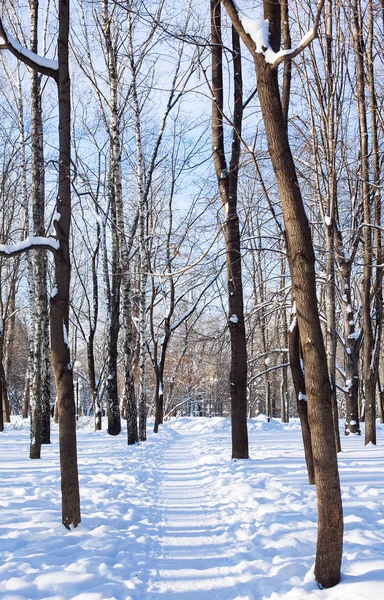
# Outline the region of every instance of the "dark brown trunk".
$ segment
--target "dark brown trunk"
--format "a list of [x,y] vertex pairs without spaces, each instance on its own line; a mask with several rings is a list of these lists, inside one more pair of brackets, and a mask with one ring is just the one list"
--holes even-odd
[[288,336],[289,357],[292,379],[294,385],[301,428],[309,484],[315,484],[315,475],[312,449],[311,434],[308,421],[308,408],[305,385],[305,380],[302,365],[302,361],[300,349],[300,337],[296,313],[297,312],[293,311],[291,323]]
[[59,190],[57,202],[57,211],[61,217],[55,224],[57,237],[60,242],[60,248],[55,254],[55,272],[57,292],[51,299],[51,359],[55,377],[59,420],[59,437],[62,504],[62,521],[67,529],[77,527],[81,520],[76,440],[76,425],[73,374],[68,343],[69,315],[70,263],[69,241],[71,214],[71,141],[70,137],[71,111],[70,81],[68,63],[69,14],[69,0],[59,0],[59,28],[58,51],[59,68],[58,76],[59,114],[59,146],[60,150],[59,171]]
[[121,422],[118,393],[117,367],[118,359],[118,339],[120,326],[119,322],[120,308],[120,298],[121,276],[119,257],[118,235],[116,221],[116,210],[115,203],[111,202],[111,209],[112,231],[112,254],[111,295],[108,308],[109,314],[108,322],[107,359],[107,378],[106,385],[107,407],[108,433],[114,436],[119,435],[121,431]]
[[[308,222],[285,127],[280,97],[277,73],[265,60],[263,54],[255,52],[255,45],[242,27],[232,0],[223,0],[232,20],[242,35],[242,39],[254,56],[259,99],[268,142],[269,152],[277,183],[283,210],[293,294],[296,302],[298,321],[305,373],[306,392],[308,403],[308,420],[311,432],[312,449],[314,461],[318,508],[318,535],[315,568],[315,578],[322,587],[331,587],[339,583],[343,537],[343,519],[340,486],[334,439],[330,387],[326,355],[317,305],[314,251]],[[280,44],[280,5],[268,0],[264,0],[264,18],[269,20],[270,43],[273,50],[278,51]]]
[[4,431],[4,427],[3,408],[3,401],[2,384],[1,377],[0,380],[0,432],[2,432]]
[[232,433],[232,458],[249,458],[247,422],[247,398],[246,394],[247,374],[247,362],[241,265],[240,234],[239,218],[237,212],[238,176],[240,152],[240,140],[242,120],[242,76],[239,34],[232,27],[234,106],[232,149],[230,164],[228,172],[225,156],[223,121],[223,87],[221,31],[221,8],[219,0],[211,0],[212,77],[212,88],[214,99],[212,106],[212,139],[214,163],[225,219],[224,232],[225,236],[229,311],[228,322],[231,344],[231,361],[230,384]]

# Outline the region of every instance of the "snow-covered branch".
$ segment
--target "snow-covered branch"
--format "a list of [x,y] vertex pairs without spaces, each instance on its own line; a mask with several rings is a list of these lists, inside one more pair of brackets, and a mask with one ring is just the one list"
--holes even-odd
[[20,242],[13,244],[0,244],[0,256],[5,257],[15,256],[27,251],[31,249],[36,249],[49,250],[53,252],[59,250],[60,244],[58,240],[42,237],[27,237],[26,239]]
[[[221,0],[236,28],[249,49],[253,53],[258,53],[263,54],[266,62],[270,64],[274,70],[283,62],[294,58],[299,54],[316,38],[320,19],[324,4],[324,0],[320,0],[317,8],[316,15],[312,29],[303,37],[295,48],[287,49],[276,52],[271,48],[269,40],[269,21],[262,18],[258,18],[250,17],[241,11],[233,0]],[[248,43],[244,40],[248,35]],[[249,38],[253,43],[249,44]]]
[[18,42],[4,27],[0,17],[0,50],[5,49],[9,50],[15,57],[34,70],[40,73],[51,77],[56,80],[58,76],[58,67],[59,69],[58,61],[46,58],[34,53]]

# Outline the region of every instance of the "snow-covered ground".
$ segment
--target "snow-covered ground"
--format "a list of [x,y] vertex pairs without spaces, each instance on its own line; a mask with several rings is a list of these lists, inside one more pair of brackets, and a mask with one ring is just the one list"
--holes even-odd
[[82,523],[75,531],[67,531],[61,524],[60,490],[57,427],[53,426],[52,445],[44,447],[41,461],[30,461],[28,425],[17,418],[0,437],[0,600],[258,600],[269,599],[380,600],[384,596],[384,427],[378,425],[378,445],[364,448],[362,437],[342,438],[343,451],[339,456],[345,519],[344,555],[341,584],[330,590],[319,590],[313,578],[316,531],[315,488],[307,485],[300,430],[296,419],[286,425],[261,418],[249,420],[251,460],[230,461],[230,423],[228,419],[186,418],[176,419],[162,427],[158,436],[150,433],[148,442],[127,448],[125,434],[113,439],[104,432],[93,433],[91,419],[79,420],[78,438],[82,509]]

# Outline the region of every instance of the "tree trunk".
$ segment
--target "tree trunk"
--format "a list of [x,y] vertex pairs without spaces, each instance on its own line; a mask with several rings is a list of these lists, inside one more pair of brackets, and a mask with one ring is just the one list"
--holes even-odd
[[364,224],[363,228],[364,238],[363,254],[364,258],[362,304],[362,315],[364,336],[363,341],[363,349],[365,396],[365,444],[371,443],[376,444],[376,400],[375,396],[376,384],[376,378],[375,373],[372,369],[372,355],[374,343],[372,329],[371,308],[371,290],[373,257],[371,223],[371,187],[369,181],[369,159],[368,136],[365,91],[365,76],[364,59],[365,53],[362,26],[362,20],[361,9],[359,1],[355,0],[353,7],[354,42],[356,65],[356,91],[360,137],[360,154],[361,166],[360,173],[362,193],[362,200],[364,215]]
[[[286,131],[280,98],[277,71],[267,63],[262,53],[257,53],[254,43],[244,30],[239,20],[235,6],[231,0],[223,0],[231,18],[254,57],[259,99],[266,131],[270,156],[276,178],[282,206],[287,239],[287,247],[293,292],[297,307],[298,322],[305,369],[306,392],[308,403],[308,416],[314,461],[318,508],[318,535],[315,568],[315,578],[322,587],[331,587],[339,583],[342,552],[343,530],[343,519],[340,486],[334,439],[330,386],[327,365],[327,361],[317,305],[314,251],[310,231]],[[279,50],[281,21],[280,6],[271,0],[264,0],[264,18],[269,20],[270,44],[275,52]]]
[[[45,252],[38,250],[34,252],[33,270],[34,284],[34,348],[33,357],[34,361],[30,403],[31,407],[31,437],[30,458],[40,458],[40,444],[50,444],[50,394],[49,371],[49,321],[47,287],[47,258]],[[45,237],[45,179],[42,112],[41,99],[41,75],[33,69],[31,75],[31,132],[32,150],[31,161],[32,181],[33,235]],[[31,38],[31,49],[33,53],[38,53],[38,14],[39,4],[38,0],[30,0]]]
[[345,383],[346,405],[346,412],[345,435],[354,434],[360,435],[358,396],[359,392],[358,357],[360,343],[358,339],[360,334],[355,329],[352,305],[351,282],[351,269],[352,265],[350,261],[341,260],[340,265],[340,273],[343,292],[342,305],[344,325],[345,351]]
[[60,248],[55,254],[55,273],[57,293],[51,297],[51,357],[56,385],[59,420],[59,436],[62,503],[62,521],[67,530],[77,526],[81,522],[76,440],[76,426],[73,375],[68,344],[70,267],[69,239],[71,215],[71,101],[68,59],[69,19],[69,0],[59,0],[59,28],[58,51],[59,68],[58,74],[59,116],[59,146],[60,150],[59,169],[59,190],[56,208],[61,217],[54,222],[57,238],[60,242]]
[[292,308],[292,319],[289,330],[288,339],[289,356],[292,379],[294,385],[301,428],[308,478],[309,485],[315,484],[315,474],[313,456],[312,450],[311,433],[308,421],[308,408],[301,354],[300,349],[300,337],[295,308]]
[[3,432],[4,430],[3,408],[3,403],[2,399],[3,395],[2,393],[2,389],[1,380],[0,383],[0,432]]
[[226,163],[224,143],[223,116],[223,85],[221,23],[221,6],[219,0],[211,0],[212,77],[212,90],[214,98],[212,105],[212,135],[213,157],[225,219],[224,229],[226,252],[228,297],[228,321],[231,343],[231,360],[230,383],[232,434],[232,458],[248,459],[249,455],[247,421],[247,360],[244,316],[239,219],[237,211],[238,176],[240,153],[240,141],[242,121],[242,77],[239,35],[233,26],[232,30],[234,105],[232,149],[229,171]]
[[107,407],[108,433],[115,436],[120,434],[121,430],[121,423],[118,392],[117,372],[118,350],[118,340],[120,325],[119,321],[120,305],[120,295],[121,275],[119,257],[119,252],[118,237],[116,219],[116,207],[114,202],[111,202],[112,245],[111,284],[111,293],[108,305],[107,334],[107,362],[106,385]]

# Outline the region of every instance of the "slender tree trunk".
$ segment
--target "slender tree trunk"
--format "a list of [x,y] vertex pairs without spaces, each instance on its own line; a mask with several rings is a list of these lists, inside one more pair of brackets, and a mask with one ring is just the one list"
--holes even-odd
[[142,203],[140,209],[140,276],[139,323],[139,371],[140,375],[139,384],[139,441],[146,441],[146,421],[147,417],[146,398],[146,307],[146,289],[147,281],[146,268],[147,264],[145,247],[146,227],[146,203]]
[[111,16],[109,12],[108,0],[103,0],[103,13],[102,11],[104,33],[108,58],[110,93],[110,147],[113,196],[111,200],[115,203],[117,232],[119,247],[121,278],[122,317],[124,331],[124,382],[123,405],[131,417],[127,421],[128,443],[137,443],[137,425],[135,416],[136,408],[132,363],[132,329],[131,292],[129,268],[129,254],[136,228],[135,225],[127,244],[123,209],[121,160],[121,138],[118,99],[118,76],[117,61],[118,53],[115,43],[112,38],[111,23]]
[[118,346],[120,306],[120,295],[121,275],[119,255],[119,249],[116,216],[116,207],[114,202],[111,202],[112,245],[111,278],[111,292],[108,309],[107,328],[107,376],[106,385],[107,407],[108,431],[109,435],[119,435],[121,431],[121,423],[118,392],[117,372],[118,352]]
[[27,419],[29,415],[30,397],[30,382],[28,370],[25,379],[22,407],[22,417],[23,419]]
[[363,253],[364,259],[362,305],[363,329],[364,333],[363,346],[365,397],[365,444],[371,443],[376,444],[376,374],[372,367],[372,354],[374,350],[374,342],[372,330],[371,305],[371,290],[373,257],[371,223],[371,187],[369,181],[369,160],[368,133],[365,90],[365,73],[364,60],[365,54],[362,27],[362,18],[359,0],[355,0],[353,7],[354,42],[356,65],[356,91],[360,137],[361,170],[360,171],[364,217],[364,248]]
[[[28,326],[27,330],[28,342],[28,363],[24,387],[22,411],[22,418],[26,419],[29,415],[31,382],[33,378],[34,350],[33,336],[34,334],[34,285],[32,253],[27,253],[26,258],[27,283],[28,287],[28,303],[27,320]],[[23,239],[31,234],[30,226],[30,218],[29,203],[27,191],[27,174],[26,151],[26,145],[24,119],[24,107],[22,86],[20,74],[20,67],[18,63],[18,117],[20,137],[19,147],[21,159],[21,196],[24,213],[25,230],[23,233]]]
[[228,295],[228,321],[231,343],[231,361],[230,384],[232,435],[232,458],[249,458],[247,422],[247,357],[244,318],[239,219],[237,211],[238,176],[240,153],[240,142],[242,119],[242,77],[239,33],[232,27],[234,99],[234,127],[231,158],[228,172],[224,148],[223,111],[223,82],[222,59],[221,18],[221,5],[219,0],[211,0],[212,77],[212,90],[214,98],[212,105],[212,134],[213,156],[219,190],[225,218],[224,228],[226,251]]
[[342,260],[340,264],[340,274],[342,283],[343,295],[343,300],[342,304],[344,325],[345,351],[345,378],[346,412],[345,435],[354,434],[361,434],[359,422],[359,412],[358,401],[359,385],[358,366],[359,332],[355,332],[355,327],[353,315],[351,287],[351,269],[352,265],[350,261]]
[[[30,458],[40,458],[40,450],[41,444],[50,443],[50,394],[49,371],[49,320],[47,286],[47,258],[45,252],[38,250],[34,252],[33,268],[34,272],[34,329],[33,376],[31,390],[31,437]],[[32,69],[31,74],[31,129],[32,151],[31,159],[32,181],[33,235],[38,236],[45,236],[45,179],[41,93],[41,75]],[[38,16],[39,4],[38,0],[30,0],[31,36],[31,51],[38,53]]]
[[[374,249],[374,259],[376,266],[373,289],[374,325],[373,347],[370,366],[372,385],[376,386],[378,381],[383,317],[383,270],[384,256],[382,240],[382,224],[381,220],[382,206],[381,190],[382,186],[382,173],[379,143],[378,122],[378,108],[376,96],[374,66],[374,25],[375,21],[373,1],[368,0],[368,25],[369,29],[367,55],[367,73],[368,81],[372,147],[371,151],[373,170],[373,184],[371,201],[374,214],[374,222],[376,226],[373,233]],[[376,409],[373,416],[376,420]],[[376,432],[376,422],[374,426]]]
[[10,409],[8,399],[7,387],[6,376],[4,366],[3,350],[4,344],[4,320],[1,316],[0,321],[0,384],[2,392],[2,417],[3,423],[10,423]]
[[312,448],[311,435],[308,419],[308,408],[305,384],[305,379],[303,371],[302,360],[300,349],[300,337],[296,312],[295,303],[293,303],[291,324],[289,328],[288,339],[289,356],[292,379],[294,385],[301,428],[309,484],[315,484],[315,473]]
[[[281,361],[283,365],[287,362],[286,357],[286,351],[288,348],[289,340],[287,318],[286,301],[285,297],[286,275],[286,258],[284,257],[281,262],[281,282],[280,286],[282,291],[281,325],[282,333],[282,345],[283,351],[281,355]],[[280,387],[280,395],[281,417],[282,422],[286,423],[289,422],[288,391],[288,370],[287,366],[283,366],[282,369],[282,377]],[[281,246],[284,248],[282,243]]]

